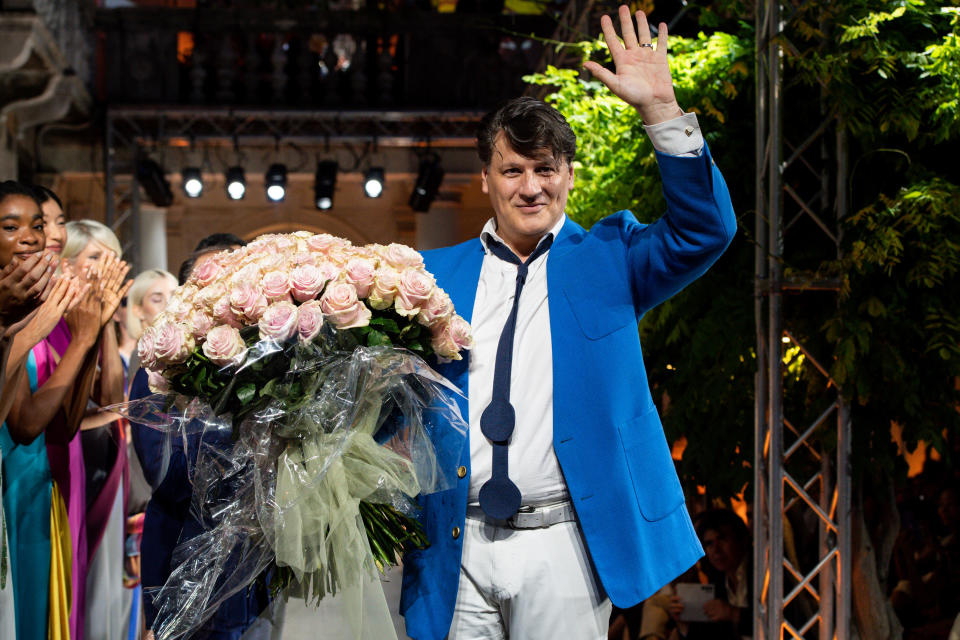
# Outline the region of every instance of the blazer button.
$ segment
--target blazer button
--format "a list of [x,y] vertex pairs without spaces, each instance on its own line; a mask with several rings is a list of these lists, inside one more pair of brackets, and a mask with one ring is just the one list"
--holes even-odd
[[453,539],[458,539],[462,530],[459,527],[455,526],[452,530],[452,535]]
[[457,474],[459,478],[463,478],[467,475],[467,470],[465,466],[459,466],[457,470]]

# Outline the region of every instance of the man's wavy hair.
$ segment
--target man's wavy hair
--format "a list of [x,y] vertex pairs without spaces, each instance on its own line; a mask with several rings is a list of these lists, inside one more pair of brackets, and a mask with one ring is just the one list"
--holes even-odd
[[549,151],[556,160],[564,159],[569,165],[573,162],[576,150],[576,136],[564,116],[552,107],[537,99],[524,96],[507,101],[494,111],[485,115],[479,126],[477,136],[477,149],[479,157],[484,166],[489,166],[494,152],[494,145],[497,135],[502,131],[510,147],[518,153],[530,159],[539,156],[545,151]]

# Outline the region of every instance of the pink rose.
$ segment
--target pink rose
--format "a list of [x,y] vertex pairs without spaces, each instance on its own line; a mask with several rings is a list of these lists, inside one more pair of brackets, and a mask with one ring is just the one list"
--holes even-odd
[[448,319],[453,315],[454,309],[452,302],[448,294],[442,289],[438,287],[433,290],[428,300],[423,304],[417,317],[418,321],[425,326],[432,327],[439,323]]
[[300,342],[309,342],[318,335],[323,325],[323,313],[319,301],[308,301],[298,307],[298,322],[297,329]]
[[398,269],[404,269],[410,267],[422,267],[424,263],[421,254],[408,246],[397,243],[393,243],[382,249],[382,257],[391,265]]
[[230,304],[230,296],[224,295],[213,303],[211,312],[216,321],[233,327],[239,329],[243,324],[233,310]]
[[192,333],[195,338],[200,338],[205,336],[214,326],[214,321],[212,317],[202,310],[196,309],[191,311],[188,319],[188,323],[193,329]]
[[144,331],[139,340],[137,349],[138,357],[143,367],[149,369],[154,368],[156,364],[155,345],[155,332],[153,327],[147,327]]
[[232,286],[229,296],[229,304],[234,313],[247,319],[252,322],[257,322],[268,306],[268,302],[261,290],[248,282],[239,282]]
[[164,321],[155,327],[155,354],[158,362],[165,364],[173,364],[185,361],[194,349],[195,343],[193,336],[187,332],[185,325],[170,321]]
[[219,263],[213,259],[207,259],[200,264],[191,274],[191,280],[194,280],[199,286],[204,287],[212,283],[223,273],[223,269]]
[[274,234],[272,238],[273,240],[272,244],[279,254],[288,250],[296,248],[296,239],[280,234]]
[[342,245],[345,241],[330,234],[318,234],[306,239],[307,246],[312,250],[324,253],[330,248],[334,246]]
[[172,296],[163,310],[165,314],[178,322],[184,322],[187,318],[192,310],[192,306],[182,297],[177,293]]
[[347,262],[344,272],[345,280],[356,287],[358,297],[363,299],[367,297],[374,282],[374,277],[376,269],[374,262],[363,258],[353,258]]
[[226,287],[222,282],[217,282],[199,290],[195,302],[207,310],[212,313],[215,305],[217,301],[225,296],[226,292]]
[[229,281],[232,286],[242,283],[252,283],[259,282],[263,276],[260,267],[255,262],[242,267],[231,275]]
[[437,355],[443,358],[454,360],[462,359],[459,352],[472,346],[472,341],[470,325],[460,315],[454,315],[449,320],[434,327],[432,346]]
[[355,287],[348,283],[337,283],[330,286],[323,295],[320,302],[323,313],[331,319],[335,326],[339,329],[367,326],[372,315],[369,309],[358,299]]
[[294,298],[301,303],[316,298],[328,280],[324,270],[313,264],[305,264],[296,268],[291,272],[290,279],[291,292]]
[[290,262],[292,265],[313,264],[315,263],[314,255],[308,252],[304,251],[305,252],[299,252],[295,254],[290,258]]
[[168,380],[160,373],[149,369],[147,373],[148,377],[147,381],[149,389],[154,393],[158,393],[162,394],[170,392],[171,388]]
[[298,318],[297,307],[289,302],[277,302],[268,307],[259,320],[259,334],[261,339],[271,338],[279,342],[286,341],[296,333],[298,328]]
[[368,302],[372,308],[379,310],[387,309],[393,304],[397,291],[400,276],[399,272],[392,268],[388,267],[379,267],[374,274],[374,283],[368,295]]
[[290,291],[289,278],[285,272],[273,270],[265,273],[262,279],[261,284],[264,295],[270,300],[273,301],[286,298]]
[[241,363],[245,357],[247,350],[245,343],[239,332],[236,328],[226,325],[221,325],[210,330],[205,341],[202,346],[203,353],[214,363],[221,366],[236,365]]
[[397,313],[404,316],[414,316],[418,314],[422,305],[429,299],[435,287],[435,279],[423,270],[410,268],[401,272],[397,289],[397,293],[394,306]]

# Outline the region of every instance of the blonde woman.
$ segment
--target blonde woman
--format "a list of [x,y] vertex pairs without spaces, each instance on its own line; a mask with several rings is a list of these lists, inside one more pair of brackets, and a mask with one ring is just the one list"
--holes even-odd
[[169,272],[158,269],[152,269],[141,273],[135,278],[127,296],[128,312],[125,323],[127,331],[134,340],[139,340],[144,328],[163,311],[174,291],[178,287],[177,279]]
[[[126,434],[115,416],[100,412],[100,408],[124,400],[124,373],[113,316],[119,304],[111,305],[110,315],[102,321],[99,338],[99,369],[94,392],[88,404],[88,412],[81,425],[82,435],[66,450],[50,451],[51,467],[69,477],[68,519],[74,544],[73,565],[73,605],[71,609],[71,638],[118,637],[123,631],[122,621],[108,614],[121,606],[124,595],[122,572],[125,516],[122,480],[127,467]],[[61,265],[64,272],[92,281],[120,260],[122,250],[118,237],[106,226],[94,220],[79,220],[66,223],[66,238],[61,253]],[[54,454],[62,456],[57,462]]]

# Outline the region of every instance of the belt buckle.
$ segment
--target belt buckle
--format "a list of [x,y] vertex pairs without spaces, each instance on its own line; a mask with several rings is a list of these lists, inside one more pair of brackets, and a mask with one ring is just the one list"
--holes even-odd
[[539,528],[543,526],[544,518],[544,514],[543,509],[538,509],[532,506],[521,506],[516,513],[507,520],[509,528],[516,530]]

